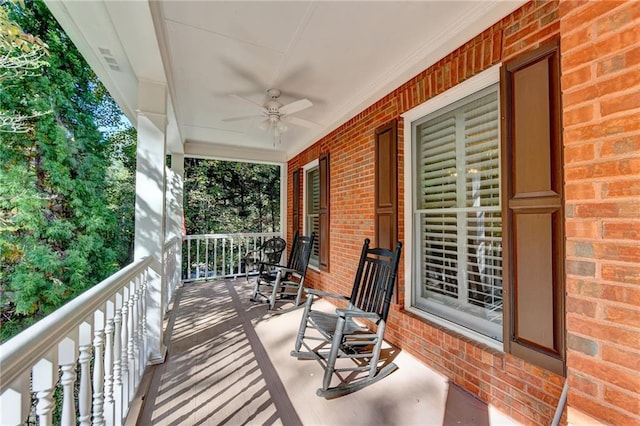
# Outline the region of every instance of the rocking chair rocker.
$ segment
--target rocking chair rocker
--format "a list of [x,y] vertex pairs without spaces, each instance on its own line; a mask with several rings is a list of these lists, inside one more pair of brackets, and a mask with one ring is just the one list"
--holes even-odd
[[[301,236],[296,232],[286,266],[268,262],[261,262],[259,266],[260,271],[256,280],[254,291],[251,300],[255,302],[259,301],[260,296],[269,302],[269,310],[273,310],[275,306],[276,300],[288,297],[295,298],[295,306],[299,306],[300,302],[304,281],[315,238],[315,233],[311,237]],[[264,286],[269,290],[266,294],[263,290]]]
[[[336,294],[310,289],[304,289],[308,296],[292,356],[302,359],[317,359],[325,369],[322,387],[317,390],[317,395],[330,399],[357,391],[387,376],[398,367],[391,362],[379,369],[378,364],[397,271],[402,244],[398,242],[394,251],[378,248],[369,248],[370,239],[365,239],[350,298]],[[318,311],[313,309],[314,296],[325,297],[349,302],[347,309],[336,309],[335,314]],[[368,376],[346,382],[340,374],[345,371],[360,372],[368,372]],[[336,361],[340,358],[349,358],[355,362],[357,366],[336,367]],[[354,320],[368,320],[376,325],[375,331]],[[342,383],[330,388],[334,373],[337,373]],[[308,329],[316,330],[311,335]],[[301,351],[303,345],[306,351]]]

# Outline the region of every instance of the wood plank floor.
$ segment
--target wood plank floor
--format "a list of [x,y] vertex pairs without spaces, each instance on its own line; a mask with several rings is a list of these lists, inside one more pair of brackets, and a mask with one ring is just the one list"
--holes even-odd
[[[518,424],[471,396],[403,351],[388,348],[399,368],[388,377],[358,392],[331,400],[317,397],[315,391],[320,385],[323,370],[318,362],[311,360],[298,360],[290,356],[302,312],[300,308],[280,315],[270,315],[265,304],[255,304],[249,301],[251,285],[242,279],[187,284],[178,290],[169,321],[168,352],[166,362],[154,368],[148,393],[145,397],[137,424],[142,425],[336,425],[513,425]],[[327,309],[333,308],[326,301],[319,301]]]

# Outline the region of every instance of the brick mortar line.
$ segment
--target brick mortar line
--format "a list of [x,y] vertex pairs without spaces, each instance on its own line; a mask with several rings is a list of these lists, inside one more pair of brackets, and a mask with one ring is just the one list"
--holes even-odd
[[[567,318],[572,317],[585,320],[586,322],[596,323],[600,325],[605,325],[626,331],[630,331],[636,333],[640,331],[640,327],[631,326],[613,322],[604,319],[591,317],[586,315],[582,315],[578,313],[572,312],[567,312]],[[609,340],[605,340],[601,338],[597,340],[610,343],[616,343]],[[634,374],[637,374],[640,379],[640,373],[635,370]],[[595,335],[591,338],[594,339]]]
[[[605,360],[600,357],[591,357],[578,350],[567,348],[576,354],[574,356],[583,358],[587,360],[595,360],[599,363],[605,364],[610,367],[623,370],[623,372],[628,372],[633,373],[630,375],[636,375],[640,376],[638,372],[630,368]],[[627,392],[638,394],[638,392],[621,387],[606,381],[596,376],[591,375],[589,371],[580,370],[573,366],[574,371],[580,371],[584,375],[590,378],[594,378],[599,381],[602,381],[602,383],[607,385],[612,388],[625,390]],[[596,340],[610,345],[610,342],[597,339],[592,338],[594,337],[586,336],[590,340]],[[566,367],[571,368],[571,366],[569,365]]]
[[[595,282],[604,284],[608,286],[621,287],[632,289],[637,289],[639,285],[625,282],[619,282],[595,278],[595,277],[587,277],[576,275],[571,275],[567,274],[568,277],[577,277],[579,281],[584,281]],[[598,297],[593,299],[601,300],[605,303],[617,303],[624,304],[627,306],[636,306],[629,303],[616,301],[608,299],[603,299],[602,297]],[[591,296],[581,295],[578,293],[568,293],[571,294],[577,294],[585,298],[592,298]],[[591,280],[586,279],[591,278]]]
[[[636,66],[628,67],[623,68],[623,71],[617,71],[599,75],[592,75],[592,77],[585,81],[580,83],[576,83],[562,87],[562,95],[565,96],[587,89],[592,89],[594,85],[597,85],[603,83],[607,83],[612,80],[624,77],[629,74],[637,73],[640,69],[640,65]],[[588,105],[593,103],[593,98],[579,103],[574,103],[563,105],[563,110],[571,109],[572,106]],[[635,93],[639,85],[630,87],[632,88],[626,87],[623,90]],[[580,70],[584,67],[576,68],[563,69],[563,76],[567,75],[572,69]],[[598,67],[596,62],[593,62],[589,65]],[[616,94],[621,92],[617,91],[612,93]]]
[[[633,31],[637,25],[636,21],[632,21],[625,26],[607,33],[607,35],[599,35],[591,34],[592,39],[586,40],[580,44],[575,45],[570,48],[561,48],[563,57],[570,56],[578,53],[588,47],[596,47],[596,45],[608,42],[614,37],[618,37],[622,34],[628,32]],[[611,57],[619,56],[620,54],[624,54],[637,48],[637,45],[631,44],[625,48],[619,49],[612,53],[608,53],[602,56],[598,56],[596,62],[600,62],[605,59]],[[564,32],[562,34],[563,39],[571,35]],[[576,65],[568,69],[572,69],[580,65]]]
[[[584,301],[590,302],[594,302],[597,306],[606,307],[612,307],[621,308],[627,310],[634,310],[628,307],[635,307],[635,305],[625,304],[621,302],[614,301],[610,301],[605,299],[597,298],[587,296],[583,296],[578,294],[568,293],[568,296],[574,299]],[[618,344],[614,344],[622,349],[625,349],[630,352],[637,352],[640,356],[640,350],[635,351],[633,350],[629,350],[629,347],[623,346]],[[568,312],[567,315],[584,316],[574,312]],[[640,330],[640,327],[635,327],[635,328]],[[601,339],[595,339],[596,340],[603,340]],[[594,339],[593,337],[590,339]]]

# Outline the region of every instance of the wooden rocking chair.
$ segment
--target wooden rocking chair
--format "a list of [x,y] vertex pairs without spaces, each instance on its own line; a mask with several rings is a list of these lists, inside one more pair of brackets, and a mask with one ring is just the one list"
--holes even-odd
[[249,273],[257,271],[261,263],[266,262],[274,264],[278,264],[280,262],[281,256],[286,247],[286,242],[283,238],[277,237],[272,237],[264,242],[258,249],[247,252],[243,260],[245,267],[245,276],[248,282]]
[[[261,262],[259,266],[260,271],[256,280],[252,301],[260,301],[260,296],[269,302],[269,309],[273,310],[275,306],[276,300],[291,297],[295,297],[295,306],[299,306],[300,302],[304,281],[315,238],[315,233],[311,237],[301,236],[296,232],[286,266],[268,262]],[[266,292],[262,289],[266,287],[269,290]]]
[[[365,239],[350,298],[313,289],[304,289],[308,296],[292,356],[303,359],[317,359],[325,369],[322,385],[317,391],[317,395],[330,399],[357,391],[387,376],[398,367],[391,362],[379,369],[378,364],[397,271],[402,244],[398,242],[394,251],[378,248],[369,248],[370,239]],[[335,314],[314,310],[313,303],[315,296],[348,301],[348,307],[344,309],[336,309]],[[368,372],[368,376],[358,378],[347,382],[342,379],[341,373],[346,371],[357,372]],[[336,367],[337,358],[350,358],[357,364],[341,368]],[[366,320],[375,324],[375,332],[356,320]],[[342,382],[336,386],[330,387],[335,372]],[[306,351],[301,351],[303,345]]]

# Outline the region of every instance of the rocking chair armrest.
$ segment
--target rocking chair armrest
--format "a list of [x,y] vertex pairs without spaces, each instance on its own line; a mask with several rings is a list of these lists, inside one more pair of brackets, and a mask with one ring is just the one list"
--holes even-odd
[[273,263],[261,261],[259,264],[262,265],[276,268],[285,270],[289,269],[286,266],[275,263]]
[[279,265],[269,264],[274,267],[280,271],[287,273],[296,273],[299,272],[295,269],[290,268],[280,265]]
[[376,321],[380,319],[380,315],[374,312],[368,312],[358,309],[351,308],[353,309],[335,309],[338,316],[347,318],[351,318],[355,317],[360,318]]
[[316,296],[327,297],[331,298],[344,300],[348,301],[349,299],[348,297],[334,293],[332,293],[315,289],[309,288],[304,288],[305,293]]

